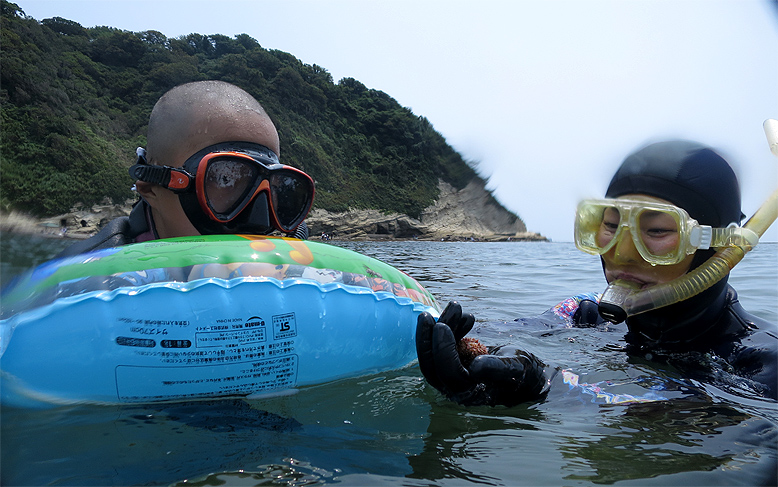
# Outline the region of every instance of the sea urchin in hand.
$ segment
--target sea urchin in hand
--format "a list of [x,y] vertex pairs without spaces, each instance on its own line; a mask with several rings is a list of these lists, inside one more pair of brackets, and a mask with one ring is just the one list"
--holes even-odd
[[466,337],[461,339],[457,345],[457,350],[459,354],[460,360],[465,367],[469,366],[475,357],[479,355],[487,354],[488,352],[487,348],[476,339]]

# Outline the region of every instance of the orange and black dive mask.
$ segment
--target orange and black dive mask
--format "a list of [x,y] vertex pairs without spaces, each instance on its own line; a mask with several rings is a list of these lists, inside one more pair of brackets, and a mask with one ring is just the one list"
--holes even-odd
[[277,155],[267,147],[258,144],[245,142],[224,142],[207,147],[188,158],[181,168],[148,164],[145,148],[137,148],[137,163],[130,168],[129,175],[135,179],[161,185],[178,194],[183,208],[190,221],[201,234],[268,234],[274,229],[287,233],[293,232],[302,222],[310,210],[315,192],[313,180],[305,173],[293,167],[280,164]]

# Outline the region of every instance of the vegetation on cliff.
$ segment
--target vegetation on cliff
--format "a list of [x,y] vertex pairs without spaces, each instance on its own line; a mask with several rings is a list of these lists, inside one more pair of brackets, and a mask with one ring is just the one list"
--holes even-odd
[[[147,120],[155,101],[172,86],[195,80],[220,79],[240,86],[261,101],[277,126],[281,140],[282,160],[311,174],[317,185],[316,207],[332,211],[368,208],[417,216],[437,198],[439,178],[460,189],[479,175],[423,117],[417,116],[384,92],[368,88],[353,78],[345,78],[336,83],[323,67],[304,64],[289,53],[264,48],[245,33],[234,37],[194,34],[172,39],[157,31],[129,32],[106,26],[86,28],[75,22],[57,17],[39,21],[26,15],[17,4],[0,0],[2,19],[2,69],[0,83],[2,122],[0,195],[4,209],[17,209],[43,216],[64,213],[78,203],[88,207],[107,198],[119,203],[131,196],[128,168],[133,162],[134,148],[144,145]],[[491,203],[502,207],[493,197]]]

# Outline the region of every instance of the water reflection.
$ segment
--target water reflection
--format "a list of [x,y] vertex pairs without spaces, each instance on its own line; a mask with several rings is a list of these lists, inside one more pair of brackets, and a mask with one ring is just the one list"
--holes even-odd
[[[694,479],[693,485],[729,484],[739,483],[751,485],[774,485],[776,462],[775,442],[776,426],[762,418],[755,418],[728,406],[696,401],[668,401],[628,406],[621,414],[604,416],[599,428],[609,428],[608,432],[595,439],[581,439],[579,435],[572,436],[559,443],[559,448],[564,457],[573,460],[586,459],[590,468],[583,471],[573,468],[564,468],[570,473],[563,478],[570,480],[586,480],[599,484],[609,484],[626,480],[647,479],[676,474]],[[750,444],[746,449],[732,449],[733,444]],[[701,472],[718,472],[708,478]]]
[[[2,407],[1,485],[222,485],[366,485],[594,485],[620,483],[647,485],[775,485],[778,409],[775,403],[753,401],[705,384],[679,380],[677,387],[664,389],[668,401],[634,405],[605,405],[557,380],[547,401],[510,408],[463,408],[446,400],[425,384],[416,366],[402,370],[303,388],[295,395],[244,401],[212,401],[151,406],[75,406],[35,412]],[[441,301],[458,298],[483,324],[539,314],[558,301],[578,292],[598,290],[605,284],[598,260],[577,252],[571,244],[519,243],[363,242],[342,245],[386,261],[421,281]],[[509,323],[491,326],[494,339],[518,340],[549,361],[574,370],[589,382],[625,380],[619,385],[635,395],[680,377],[672,368],[629,360],[623,349],[623,326],[595,332],[577,329],[535,333]],[[778,319],[776,307],[778,246],[759,247],[736,268],[732,280],[747,310],[774,322]],[[70,242],[54,239],[4,239],[0,240],[3,284],[13,274],[46,260]]]
[[[776,426],[769,421],[749,415],[729,406],[707,402],[682,400],[623,406],[600,406],[584,415],[550,412],[552,405],[529,406],[510,409],[477,409],[466,412],[446,404],[437,404],[431,412],[429,429],[422,452],[409,458],[413,471],[409,478],[434,480],[443,483],[452,479],[460,479],[468,483],[494,485],[519,485],[610,484],[640,479],[640,485],[776,485]],[[559,476],[551,473],[559,468]]]

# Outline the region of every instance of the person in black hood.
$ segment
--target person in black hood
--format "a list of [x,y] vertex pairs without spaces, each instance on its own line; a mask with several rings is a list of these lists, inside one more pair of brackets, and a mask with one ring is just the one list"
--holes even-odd
[[[626,157],[611,181],[604,200],[586,200],[579,204],[576,220],[576,244],[580,250],[600,256],[607,282],[626,281],[638,289],[671,282],[705,263],[716,251],[698,242],[693,228],[704,229],[714,235],[735,231],[743,219],[737,178],[727,161],[711,148],[692,141],[672,140],[649,145]],[[713,360],[750,387],[754,394],[778,400],[778,337],[775,325],[747,313],[738,302],[737,294],[725,277],[704,291],[684,301],[626,318],[626,352],[650,360],[670,363],[689,378],[716,381]],[[514,347],[495,348],[470,360],[461,354],[463,340],[474,324],[474,318],[453,301],[436,321],[428,314],[420,315],[417,326],[416,343],[420,369],[429,383],[452,399],[466,405],[512,405],[542,397],[550,386],[549,369],[538,357]],[[596,300],[581,299],[571,316],[575,327],[596,326],[603,323]]]
[[[727,162],[713,150],[693,142],[683,141],[669,141],[650,145],[627,157],[612,179],[606,192],[606,198],[621,198],[648,197],[680,207],[699,223],[715,228],[741,224],[742,218],[739,186],[736,176]],[[727,335],[722,318],[727,292],[731,290],[726,277],[708,289],[688,300],[631,317],[626,321],[631,334],[630,343],[651,344],[665,348],[679,348],[687,351],[691,345],[706,347],[705,339]],[[624,238],[601,256],[606,279],[610,283],[618,279],[631,280],[644,287],[672,280],[701,265],[715,253],[715,249],[699,250],[673,265],[652,265],[638,254],[632,240]]]

